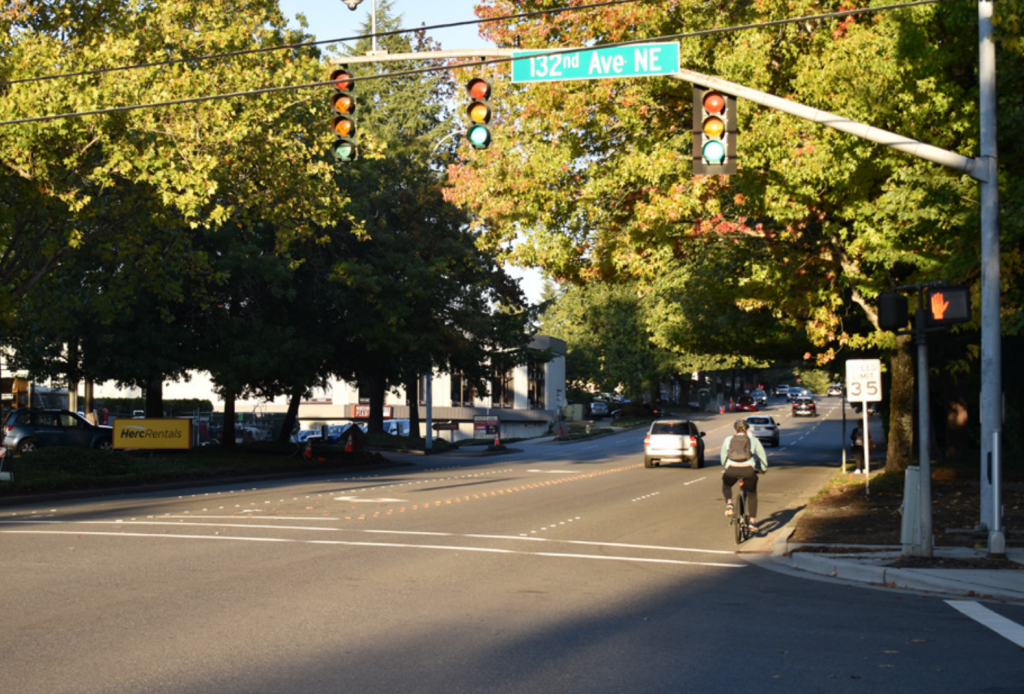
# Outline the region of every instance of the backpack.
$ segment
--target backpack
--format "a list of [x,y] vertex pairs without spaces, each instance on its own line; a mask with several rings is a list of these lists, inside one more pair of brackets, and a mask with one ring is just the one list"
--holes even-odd
[[734,434],[731,439],[728,451],[728,459],[734,462],[745,462],[751,459],[752,455],[749,435],[739,434]]

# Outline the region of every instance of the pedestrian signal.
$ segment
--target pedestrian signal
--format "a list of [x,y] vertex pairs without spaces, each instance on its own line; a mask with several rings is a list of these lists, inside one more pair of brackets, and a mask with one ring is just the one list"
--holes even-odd
[[954,324],[969,322],[971,318],[971,304],[969,288],[963,285],[927,288],[925,298],[926,327],[947,327]]

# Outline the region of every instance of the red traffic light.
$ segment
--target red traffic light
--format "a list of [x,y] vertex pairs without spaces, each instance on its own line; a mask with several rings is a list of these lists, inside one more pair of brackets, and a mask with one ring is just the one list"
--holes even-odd
[[488,81],[482,78],[472,78],[467,84],[467,92],[472,100],[485,100],[489,98],[491,93],[491,86]]

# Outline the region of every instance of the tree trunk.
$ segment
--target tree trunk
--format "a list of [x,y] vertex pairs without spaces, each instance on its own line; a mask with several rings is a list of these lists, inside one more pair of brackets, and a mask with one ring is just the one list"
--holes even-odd
[[418,407],[419,395],[419,385],[421,381],[420,376],[411,377],[406,387],[406,391],[408,395],[409,407],[410,438],[420,438],[420,420]]
[[372,370],[369,374],[370,410],[367,427],[367,433],[371,435],[383,433],[383,412],[385,397],[386,385],[384,379],[378,371]]
[[160,418],[164,416],[162,390],[162,386],[163,374],[150,379],[146,388],[145,395],[146,404],[145,409],[146,416],[152,418]]
[[913,429],[914,413],[914,389],[915,385],[914,366],[912,355],[913,342],[909,335],[902,335],[897,338],[897,350],[892,356],[890,362],[892,373],[892,381],[890,399],[890,418],[886,470],[891,471],[902,471],[913,462],[913,453],[914,433]]
[[968,423],[969,419],[968,398],[968,375],[964,373],[946,373],[946,400],[948,404],[945,421],[945,455],[951,456],[967,455],[969,448]]
[[289,405],[284,418],[278,439],[279,443],[286,443],[290,441],[292,432],[295,426],[304,388],[298,387],[293,390],[289,400]]
[[225,402],[224,407],[224,415],[222,439],[221,443],[223,446],[234,447],[236,440],[235,428],[236,411],[235,394],[229,390],[224,393]]

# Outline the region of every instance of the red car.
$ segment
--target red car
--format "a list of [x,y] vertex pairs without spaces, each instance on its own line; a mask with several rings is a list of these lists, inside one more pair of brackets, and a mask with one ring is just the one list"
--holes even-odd
[[757,412],[759,409],[758,405],[754,398],[749,396],[741,396],[736,403],[736,411],[747,412]]

